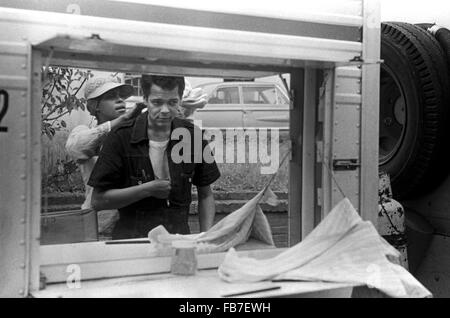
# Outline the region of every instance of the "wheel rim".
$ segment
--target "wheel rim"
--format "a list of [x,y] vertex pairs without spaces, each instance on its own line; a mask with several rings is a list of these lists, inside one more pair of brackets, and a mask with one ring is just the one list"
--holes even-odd
[[382,165],[388,163],[396,154],[399,150],[402,144],[406,130],[407,116],[407,111],[405,97],[401,86],[394,72],[387,65],[382,65],[380,75],[380,101],[379,146],[379,164]]

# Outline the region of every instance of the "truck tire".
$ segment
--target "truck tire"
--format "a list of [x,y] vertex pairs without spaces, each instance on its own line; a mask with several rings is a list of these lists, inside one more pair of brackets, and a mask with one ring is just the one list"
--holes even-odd
[[450,134],[448,115],[449,90],[446,61],[442,49],[432,35],[418,26],[406,23],[386,22],[381,25],[381,59],[385,61],[381,64],[380,75],[380,103],[379,168],[389,174],[394,197],[398,199],[406,199],[427,193],[439,184],[447,175],[449,171],[449,153],[446,143]]
[[433,23],[418,23],[414,25],[418,26],[423,29],[426,30],[432,26],[433,26]]
[[[450,75],[450,32],[447,28],[439,27],[437,31],[435,30],[433,35],[440,45],[443,50],[444,54],[446,58],[448,74],[449,77]],[[428,23],[415,24],[423,29],[428,31],[428,29],[433,27],[436,24]],[[450,77],[449,80],[450,82]]]

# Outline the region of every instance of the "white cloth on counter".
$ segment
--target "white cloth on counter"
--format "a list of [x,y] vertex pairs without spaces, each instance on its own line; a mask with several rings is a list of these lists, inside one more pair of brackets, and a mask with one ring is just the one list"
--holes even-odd
[[266,191],[262,191],[240,208],[225,217],[207,231],[202,233],[186,235],[174,234],[170,234],[163,226],[159,226],[151,230],[148,235],[151,243],[151,247],[156,255],[171,255],[171,242],[182,240],[195,241],[198,254],[199,253],[222,252],[240,244],[247,242],[249,238],[253,238],[266,244],[274,246],[270,225],[259,205],[261,203],[276,204],[277,200],[275,195],[268,187]]
[[388,256],[398,258],[401,254],[380,236],[371,222],[363,221],[347,198],[344,198],[303,241],[270,259],[258,260],[247,257],[240,257],[234,249],[230,249],[218,270],[219,276],[227,282],[251,282],[271,280],[319,281],[363,284],[377,289],[392,297],[430,297],[431,293],[404,268],[389,261]]

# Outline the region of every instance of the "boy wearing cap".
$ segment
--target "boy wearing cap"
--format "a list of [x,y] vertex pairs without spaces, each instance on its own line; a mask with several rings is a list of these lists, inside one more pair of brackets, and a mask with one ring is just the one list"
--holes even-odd
[[81,208],[88,209],[92,207],[91,203],[92,189],[87,183],[98,156],[102,142],[107,133],[125,121],[133,119],[139,114],[145,106],[144,104],[136,104],[130,111],[126,111],[124,100],[132,95],[133,90],[132,86],[120,83],[116,78],[93,77],[87,80],[85,88],[85,97],[87,101],[87,108],[91,115],[97,118],[97,127],[91,128],[85,125],[80,125],[74,128],[71,132],[66,143],[66,149],[68,153],[77,163],[80,169],[83,181],[85,185],[85,200]]
[[180,110],[182,117],[190,121],[194,121],[194,113],[197,109],[202,108],[206,105],[207,101],[207,94],[205,94],[202,88],[196,88],[192,89],[192,87],[189,82],[185,80],[185,89],[184,89],[182,105],[180,106]]
[[[215,161],[205,161],[202,154],[210,150],[207,142],[201,138],[201,132],[190,121],[179,118],[179,107],[182,100],[185,83],[183,77],[175,77],[143,75],[141,83],[148,111],[139,115],[133,122],[128,122],[111,131],[105,140],[98,160],[88,182],[94,189],[92,200],[95,209],[119,209],[120,218],[113,231],[113,239],[122,239],[138,237],[146,237],[152,228],[162,225],[171,233],[190,234],[188,222],[192,183],[196,186],[198,191],[198,206],[200,231],[205,231],[211,227],[214,221],[215,209],[214,200],[210,185],[219,178],[220,174]],[[172,151],[181,142],[186,142],[190,145],[185,149],[190,159],[180,161]],[[200,149],[194,149],[194,137],[200,133]],[[181,130],[186,133],[187,141],[172,132]],[[200,160],[194,160],[195,153],[201,151]]]

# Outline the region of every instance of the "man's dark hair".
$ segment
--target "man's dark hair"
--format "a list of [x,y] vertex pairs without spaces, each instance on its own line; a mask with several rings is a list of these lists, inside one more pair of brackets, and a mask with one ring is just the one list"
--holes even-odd
[[143,74],[141,78],[141,86],[144,96],[145,101],[150,93],[152,85],[154,84],[160,87],[165,90],[172,90],[178,86],[178,95],[182,98],[185,86],[185,82],[184,77],[164,76]]

